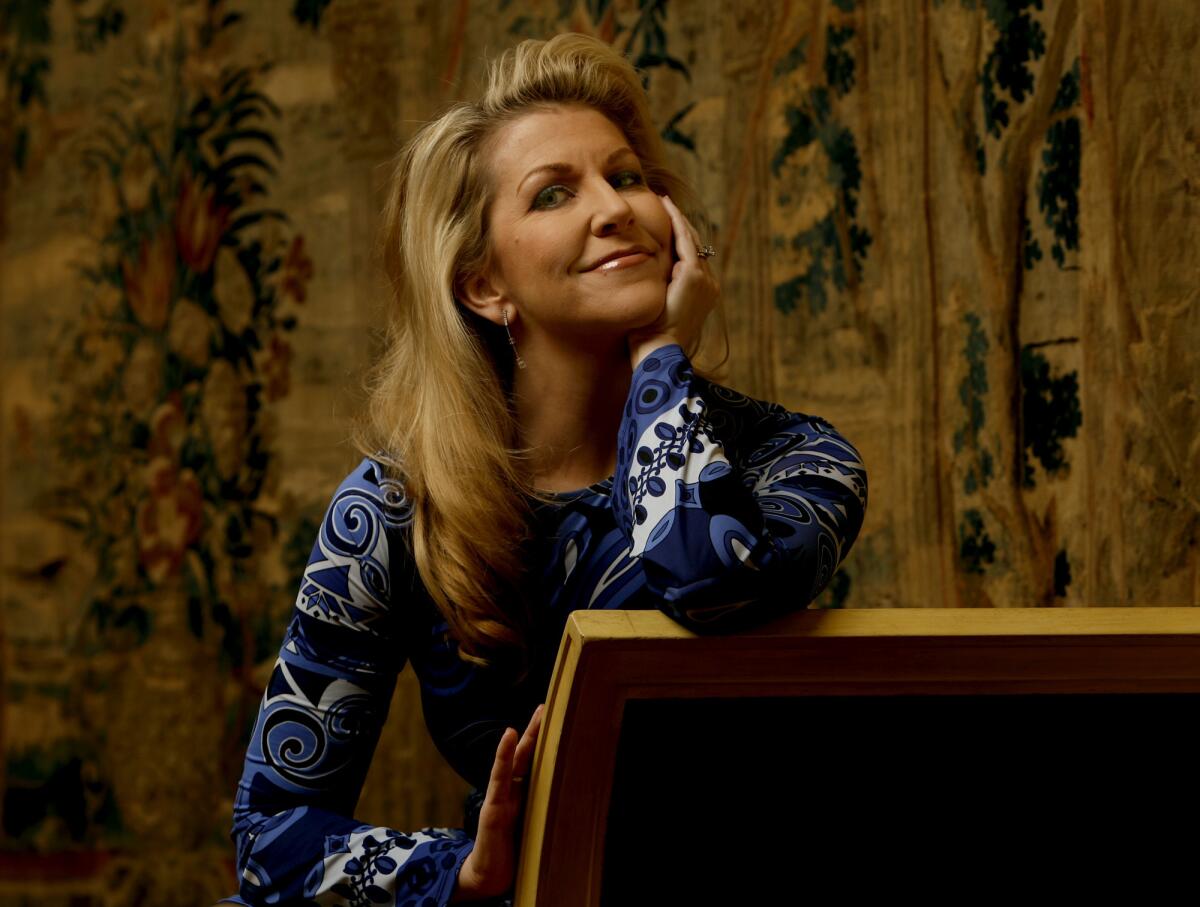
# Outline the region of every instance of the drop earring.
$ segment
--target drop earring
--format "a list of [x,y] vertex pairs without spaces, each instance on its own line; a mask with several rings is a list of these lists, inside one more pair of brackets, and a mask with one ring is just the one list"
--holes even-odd
[[513,349],[514,355],[518,366],[522,369],[526,369],[526,363],[517,351],[515,342],[510,330],[508,321],[507,308],[503,309],[504,326],[508,335],[508,340]]

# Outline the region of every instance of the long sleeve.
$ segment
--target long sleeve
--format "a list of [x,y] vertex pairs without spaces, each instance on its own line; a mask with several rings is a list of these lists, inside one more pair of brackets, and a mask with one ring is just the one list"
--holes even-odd
[[336,491],[320,528],[251,737],[235,801],[232,837],[236,845],[241,901],[246,904],[447,905],[461,865],[475,844],[462,829],[428,828],[409,833],[368,825],[352,818],[387,712],[398,673],[407,661],[398,617],[392,612],[396,571],[391,559],[405,554],[398,532],[407,517],[397,484],[381,477],[379,466],[366,458]]
[[856,539],[863,523],[867,499],[867,472],[858,451],[827,421],[757,400],[696,376],[681,345],[669,343],[646,356],[635,368],[618,439],[613,505],[616,521],[629,540],[631,556],[641,558],[647,585],[666,613],[695,632],[727,631],[748,626],[808,605],[826,586]]

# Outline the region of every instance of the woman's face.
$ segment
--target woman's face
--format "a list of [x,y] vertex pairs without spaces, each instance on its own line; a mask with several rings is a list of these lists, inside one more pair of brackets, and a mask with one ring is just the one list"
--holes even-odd
[[[586,107],[560,106],[548,111],[531,112],[504,126],[495,136],[489,161],[493,195],[488,219],[494,262],[489,274],[486,316],[502,324],[501,308],[506,306],[526,337],[536,333],[575,344],[615,338],[654,321],[662,311],[673,265],[671,220],[659,196],[646,184],[641,163],[621,130],[599,111]],[[616,266],[596,266],[607,256],[633,247],[642,251],[619,259]]]

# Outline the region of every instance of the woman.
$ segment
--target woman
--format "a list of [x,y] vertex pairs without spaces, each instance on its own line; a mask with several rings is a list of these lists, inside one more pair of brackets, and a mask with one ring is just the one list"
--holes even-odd
[[[866,507],[867,475],[856,449],[827,422],[747,397],[696,372],[690,361],[719,293],[704,246],[673,198],[689,198],[685,184],[667,168],[638,74],[626,58],[596,40],[573,34],[523,43],[493,63],[482,101],[457,105],[419,131],[400,152],[386,209],[383,253],[396,298],[387,351],[372,376],[370,407],[355,439],[365,457],[335,492],[300,586],[297,602],[251,738],[233,815],[243,903],[443,904],[500,897],[514,884],[516,831],[551,669],[568,613],[577,608],[659,608],[696,632],[727,632],[806,605],[823,589],[857,537]],[[407,661],[419,677],[426,724],[447,761],[476,788],[464,829],[428,828],[408,833],[365,825],[351,818],[397,678]]]

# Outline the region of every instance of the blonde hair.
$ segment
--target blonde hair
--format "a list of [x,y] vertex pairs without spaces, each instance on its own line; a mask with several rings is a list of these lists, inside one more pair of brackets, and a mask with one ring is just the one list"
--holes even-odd
[[[383,213],[382,260],[394,294],[383,354],[366,375],[367,405],[355,424],[353,442],[359,451],[380,463],[400,481],[414,508],[410,552],[425,587],[457,642],[461,659],[488,667],[501,651],[517,653],[520,680],[527,676],[533,613],[523,590],[532,500],[553,500],[535,489],[524,463],[531,449],[514,446],[520,436],[511,397],[513,357],[504,328],[470,311],[454,295],[463,278],[485,269],[492,253],[487,228],[491,187],[487,170],[488,146],[501,127],[528,112],[565,104],[586,105],[606,115],[621,129],[641,161],[649,188],[669,195],[703,234],[706,222],[694,191],[667,165],[663,144],[654,127],[639,74],[630,61],[607,44],[581,34],[563,34],[546,41],[527,40],[507,50],[489,65],[486,87],[479,102],[459,102],[419,129],[397,154]],[[727,353],[716,367],[728,360],[728,332],[717,305]]]

